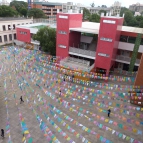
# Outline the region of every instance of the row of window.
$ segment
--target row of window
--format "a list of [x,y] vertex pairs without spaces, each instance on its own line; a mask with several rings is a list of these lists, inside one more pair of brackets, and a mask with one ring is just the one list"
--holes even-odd
[[[7,25],[2,25],[2,29],[3,31],[10,30],[17,28],[16,27],[16,25],[14,23],[13,25],[9,25],[5,26]],[[16,24],[19,25],[23,25],[26,23],[21,23],[23,24]],[[30,22],[31,25],[33,23],[31,22]],[[25,24],[29,24],[29,23],[28,23]],[[11,29],[11,28],[12,28],[13,29]]]
[[17,33],[13,34],[14,38],[13,36],[12,38],[12,34],[1,36],[0,37],[0,43],[7,42],[8,42],[8,38],[9,36],[9,41],[12,41],[13,38],[16,39],[16,34]]
[[27,35],[27,32],[20,31],[20,34]]

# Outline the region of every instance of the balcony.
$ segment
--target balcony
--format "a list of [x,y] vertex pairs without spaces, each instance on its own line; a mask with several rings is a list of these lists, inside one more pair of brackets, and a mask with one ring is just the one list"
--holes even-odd
[[92,59],[95,59],[96,52],[94,51],[85,50],[73,47],[69,47],[69,54],[78,56]]
[[[118,55],[115,60],[116,61],[118,62],[130,64],[130,62],[131,58],[126,56],[120,55]],[[136,59],[136,61],[135,65],[138,66],[139,66],[140,62],[140,59]]]
[[89,72],[94,68],[94,64],[90,65],[90,61],[78,59],[76,58],[68,57],[60,61],[60,65],[67,67],[70,67],[72,69],[80,70],[84,71]]

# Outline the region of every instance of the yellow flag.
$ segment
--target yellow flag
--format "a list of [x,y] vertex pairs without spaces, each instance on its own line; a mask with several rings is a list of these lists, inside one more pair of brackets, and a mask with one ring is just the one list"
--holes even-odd
[[23,143],[26,139],[24,136],[22,139],[22,141]]
[[25,134],[29,134],[29,131],[27,130],[23,133]]

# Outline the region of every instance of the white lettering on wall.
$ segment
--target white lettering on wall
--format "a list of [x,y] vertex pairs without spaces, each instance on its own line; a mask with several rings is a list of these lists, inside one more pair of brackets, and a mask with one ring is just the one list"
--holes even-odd
[[108,57],[110,56],[107,54],[102,53],[98,53],[99,56]]
[[68,19],[68,16],[60,15],[59,14],[59,18],[66,19]]
[[66,48],[66,46],[62,45],[57,45],[61,48]]
[[103,23],[107,23],[114,24],[116,23],[116,21],[108,20],[103,20]]

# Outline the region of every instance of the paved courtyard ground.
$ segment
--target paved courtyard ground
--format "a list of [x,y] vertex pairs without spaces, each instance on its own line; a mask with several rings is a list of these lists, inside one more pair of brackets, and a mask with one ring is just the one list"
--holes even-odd
[[[115,88],[115,85],[131,85],[134,83],[126,82],[109,81],[110,85],[99,86],[99,82],[104,83],[104,80],[94,80],[98,86],[91,86],[80,83],[71,82],[67,79],[63,80],[64,75],[55,70],[51,70],[47,64],[43,64],[35,59],[34,60],[36,53],[32,55],[31,51],[23,49],[18,49],[13,55],[13,48],[5,48],[0,51],[0,129],[5,129],[5,138],[0,138],[0,143],[46,143],[51,142],[59,143],[57,142],[66,143],[68,142],[73,143],[98,143],[102,142],[109,143],[143,143],[143,108],[134,105],[129,103],[129,96],[127,95],[129,88]],[[111,111],[111,115],[109,119],[107,116],[107,111],[110,107]],[[20,96],[23,97],[24,102],[20,104]],[[125,96],[119,96],[121,93],[125,93]],[[30,59],[26,60],[27,56]],[[36,55],[40,57],[40,54]],[[15,54],[15,60],[13,59]]]

